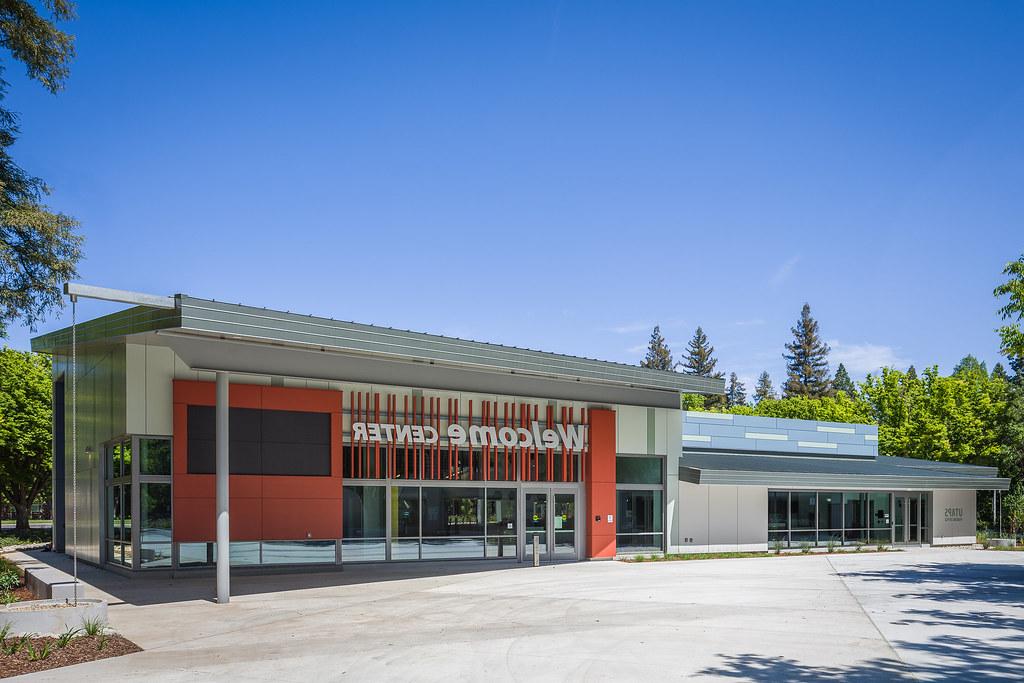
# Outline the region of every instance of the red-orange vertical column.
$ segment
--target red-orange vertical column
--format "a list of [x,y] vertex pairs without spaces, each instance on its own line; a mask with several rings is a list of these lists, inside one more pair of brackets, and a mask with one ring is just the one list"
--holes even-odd
[[615,522],[616,506],[616,475],[615,458],[616,431],[615,412],[607,409],[590,409],[587,439],[584,456],[586,478],[585,489],[587,499],[586,550],[587,558],[610,558],[615,556],[616,550]]

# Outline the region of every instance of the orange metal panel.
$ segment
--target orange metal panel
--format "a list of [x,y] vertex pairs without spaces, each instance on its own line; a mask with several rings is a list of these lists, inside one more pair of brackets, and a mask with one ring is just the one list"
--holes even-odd
[[[589,409],[589,444],[584,460],[587,464],[588,478],[585,485],[587,500],[586,537],[587,557],[614,557],[615,553],[616,506],[615,489],[615,446],[616,440],[614,411],[603,409]],[[607,520],[609,515],[613,516],[610,524]]]
[[325,499],[305,497],[292,498],[266,498],[261,501],[261,514],[263,522],[261,539],[270,540],[334,539],[340,538],[342,533],[341,522],[341,498]]

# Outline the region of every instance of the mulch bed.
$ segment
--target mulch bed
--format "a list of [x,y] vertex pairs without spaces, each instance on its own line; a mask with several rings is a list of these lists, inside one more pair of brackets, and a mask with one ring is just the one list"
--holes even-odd
[[12,593],[16,602],[21,601],[28,601],[36,599],[32,591],[24,585],[22,585],[10,593]]
[[[9,677],[134,653],[142,650],[136,644],[119,635],[112,634],[104,636],[79,636],[73,639],[63,648],[58,648],[55,642],[51,654],[45,659],[34,661],[29,660],[29,646],[22,647],[15,655],[7,655],[0,651],[0,678]],[[52,636],[29,639],[33,648],[38,652],[47,642],[57,641]],[[9,637],[4,644],[12,644],[18,639]],[[100,645],[100,638],[105,638],[101,650]]]

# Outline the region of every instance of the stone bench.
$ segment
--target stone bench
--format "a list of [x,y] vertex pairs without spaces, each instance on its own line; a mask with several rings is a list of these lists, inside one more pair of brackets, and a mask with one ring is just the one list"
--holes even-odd
[[[37,598],[44,600],[74,600],[75,594],[74,577],[67,573],[58,569],[47,566],[34,566],[25,568],[25,584]],[[81,599],[84,595],[84,585],[79,581],[78,586],[78,598]]]

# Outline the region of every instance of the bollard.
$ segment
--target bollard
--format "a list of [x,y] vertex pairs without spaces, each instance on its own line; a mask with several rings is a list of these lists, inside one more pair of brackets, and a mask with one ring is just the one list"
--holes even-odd
[[537,568],[540,564],[539,537],[536,533],[532,538],[533,566]]

